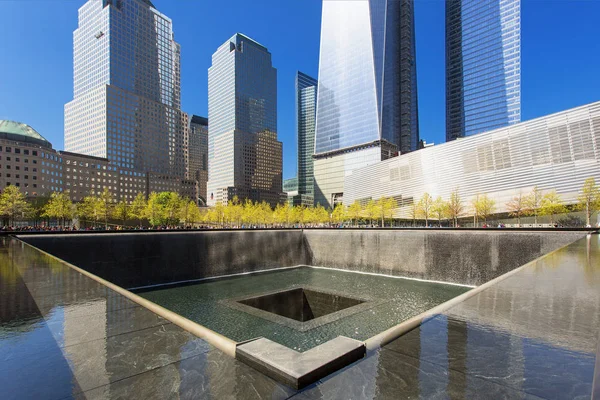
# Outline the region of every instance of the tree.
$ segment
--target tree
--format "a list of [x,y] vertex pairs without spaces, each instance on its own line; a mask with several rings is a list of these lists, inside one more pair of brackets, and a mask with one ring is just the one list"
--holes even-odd
[[536,185],[532,190],[532,192],[525,197],[524,202],[524,215],[534,216],[534,224],[538,225],[537,224],[537,218],[539,214],[541,203],[543,197],[543,193]]
[[581,193],[578,197],[578,209],[583,210],[586,215],[586,226],[591,226],[591,219],[592,215],[600,209],[600,188],[596,185],[595,180],[592,176],[585,181],[583,186],[581,190]]
[[393,198],[387,197],[382,197],[377,201],[377,205],[379,209],[382,223],[382,227],[385,227],[385,220],[387,219],[391,220],[393,217],[393,211],[397,206],[397,202]]
[[104,211],[104,209],[102,202],[98,197],[92,196],[86,196],[83,200],[83,202],[78,204],[77,209],[78,215],[87,221],[92,220],[96,225],[101,218]]
[[105,225],[105,229],[108,229],[108,220],[112,213],[112,209],[114,204],[113,196],[107,187],[105,187],[102,192],[98,197],[98,212],[103,219]]
[[348,207],[347,214],[348,216],[351,220],[353,225],[355,226],[359,223],[358,222],[357,220],[361,217],[363,210],[363,209],[361,205],[357,200]]
[[144,214],[148,220],[151,226],[161,225],[164,221],[163,209],[160,198],[158,193],[152,192],[149,196]]
[[415,227],[416,225],[416,221],[418,214],[419,216],[419,211],[418,202],[414,202],[414,200],[411,204],[410,212],[410,216],[412,220],[412,226]]
[[30,205],[31,206],[30,211],[30,216],[34,221],[34,225],[38,226],[37,225],[38,221],[42,220],[44,212],[46,206],[50,200],[49,194],[44,196],[39,196],[32,199]]
[[142,225],[142,221],[145,217],[145,212],[147,205],[146,198],[143,193],[139,192],[134,199],[131,204],[131,208],[130,213],[133,218],[138,219],[140,225]]
[[194,201],[190,200],[189,203],[190,210],[189,210],[187,223],[192,225],[193,228],[198,222],[200,222],[202,217],[200,209]]
[[541,201],[539,211],[539,215],[546,215],[550,216],[550,223],[554,225],[554,219],[555,215],[567,212],[566,208],[562,201],[561,197],[557,194],[555,190],[552,190],[544,195]]
[[288,227],[290,225],[293,208],[287,204],[278,204],[275,209],[273,213],[273,218],[275,223]]
[[457,227],[458,223],[458,218],[460,218],[464,212],[464,205],[462,200],[460,196],[458,188],[456,188],[451,194],[447,206],[448,216],[452,219],[454,223],[454,227]]
[[17,186],[9,185],[4,189],[0,195],[0,214],[7,217],[9,221],[9,225],[12,225],[17,217],[21,216],[29,210],[29,205],[26,200],[24,195]]
[[473,199],[472,204],[474,214],[475,224],[477,224],[479,219],[483,219],[484,223],[487,222],[487,218],[494,213],[495,209],[495,201],[487,196],[487,194],[482,195],[478,195]]
[[428,221],[432,213],[433,200],[431,196],[426,192],[419,201],[417,205],[417,215],[425,219],[425,225],[428,226]]
[[123,200],[122,200],[116,204],[113,210],[113,217],[116,219],[121,221],[122,225],[125,225],[130,216],[130,206]]
[[366,216],[369,220],[371,225],[373,225],[373,221],[379,217],[380,213],[379,208],[374,200],[371,199],[367,204],[364,211],[365,211]]
[[432,212],[433,216],[435,216],[438,221],[440,228],[442,219],[445,219],[447,212],[448,207],[446,202],[443,200],[441,196],[438,196],[435,200],[432,205]]
[[192,200],[183,200],[183,198],[181,202],[180,213],[180,219],[182,223],[186,226],[191,223],[192,225],[197,222],[198,222],[200,213],[197,204]]
[[73,214],[74,209],[73,204],[68,194],[63,192],[57,193],[58,192],[53,192],[45,206],[43,211],[42,216],[47,218],[56,219],[63,227],[66,220],[72,220],[74,212]]
[[525,199],[526,200],[525,196],[523,196],[521,192],[519,195],[512,198],[506,205],[508,212],[509,216],[515,217],[517,218],[519,227],[521,226],[521,218],[524,214],[526,209]]
[[347,217],[347,212],[346,208],[347,207],[342,204],[338,204],[334,209],[332,213],[331,214],[332,222],[338,225],[344,223]]

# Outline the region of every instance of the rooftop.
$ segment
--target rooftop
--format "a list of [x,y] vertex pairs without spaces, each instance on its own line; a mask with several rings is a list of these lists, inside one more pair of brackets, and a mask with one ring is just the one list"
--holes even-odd
[[0,139],[5,139],[29,143],[36,144],[45,147],[52,148],[52,144],[30,126],[26,124],[18,122],[6,120],[0,120]]

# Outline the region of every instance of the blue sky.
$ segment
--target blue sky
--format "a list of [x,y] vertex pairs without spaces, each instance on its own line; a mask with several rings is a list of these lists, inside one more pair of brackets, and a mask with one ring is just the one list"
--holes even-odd
[[[274,66],[278,69],[278,135],[284,146],[284,178],[293,177],[296,171],[296,148],[294,112],[294,77],[297,69],[317,78],[321,9],[321,0],[233,0],[217,1],[195,0],[152,0],[157,8],[173,20],[176,39],[182,46],[182,108],[189,113],[207,116],[207,71],[216,48],[236,32],[242,32],[268,47],[272,54]],[[10,119],[30,124],[59,149],[63,148],[63,107],[72,97],[72,32],[77,26],[77,11],[85,0],[1,0],[0,8],[0,119]],[[522,119],[527,120],[594,101],[600,100],[600,29],[598,25],[600,1],[522,0]],[[421,137],[429,142],[442,143],[445,137],[444,36],[444,2],[440,0],[416,0],[417,64]]]

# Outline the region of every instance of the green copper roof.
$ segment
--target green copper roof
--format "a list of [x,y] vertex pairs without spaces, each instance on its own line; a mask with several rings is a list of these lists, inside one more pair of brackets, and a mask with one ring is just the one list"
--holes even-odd
[[30,126],[19,122],[4,120],[0,120],[0,138],[38,144],[45,147],[52,147],[51,143],[48,141]]

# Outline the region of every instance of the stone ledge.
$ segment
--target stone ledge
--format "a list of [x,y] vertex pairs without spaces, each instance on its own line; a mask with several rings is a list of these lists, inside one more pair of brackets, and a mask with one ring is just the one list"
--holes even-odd
[[302,353],[296,351],[265,338],[260,338],[240,344],[236,347],[236,358],[276,380],[296,389],[300,389],[360,359],[365,355],[366,349],[362,342],[342,336],[338,337]]

